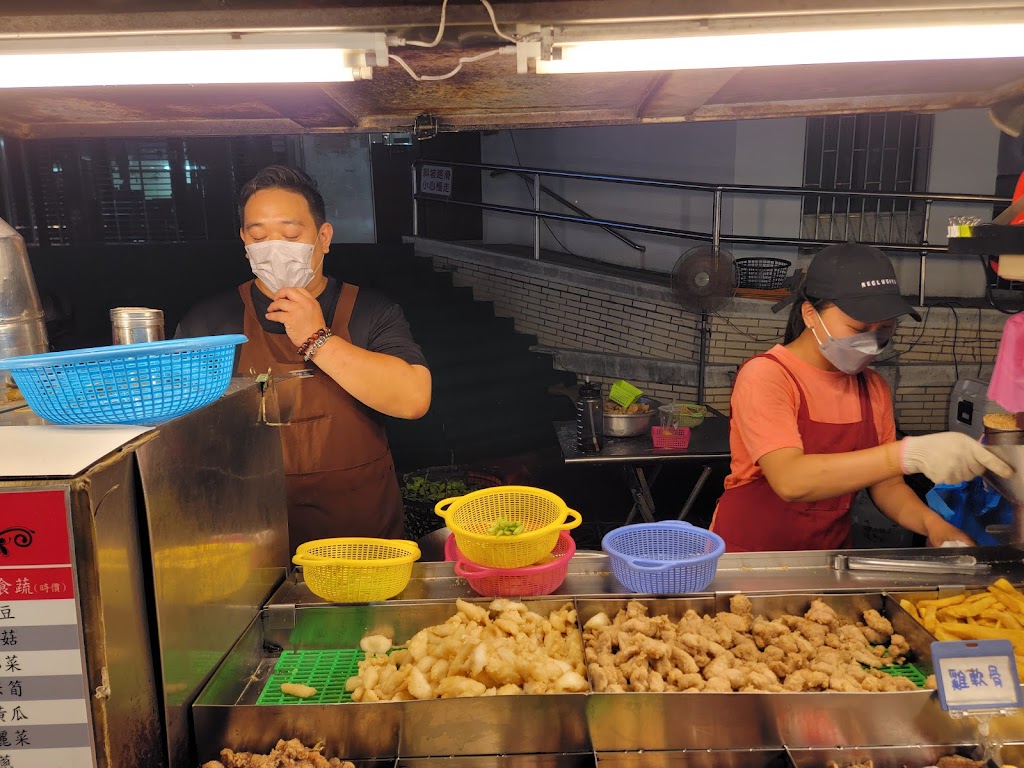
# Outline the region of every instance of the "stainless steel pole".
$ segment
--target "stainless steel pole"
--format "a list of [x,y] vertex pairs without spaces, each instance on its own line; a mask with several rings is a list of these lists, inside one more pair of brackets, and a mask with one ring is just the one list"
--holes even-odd
[[[926,269],[927,251],[921,251],[920,256],[919,284],[918,299],[919,306],[923,306],[925,302]],[[930,199],[925,201],[925,207],[923,224],[922,245],[929,245],[929,231],[932,201]]]

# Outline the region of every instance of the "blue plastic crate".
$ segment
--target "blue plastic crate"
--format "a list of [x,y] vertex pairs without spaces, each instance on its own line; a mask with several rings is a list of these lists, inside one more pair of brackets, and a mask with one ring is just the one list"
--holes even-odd
[[18,357],[0,360],[0,369],[9,370],[30,408],[38,415],[56,424],[75,425],[146,423],[176,417],[209,404],[221,396],[229,384],[233,372],[235,347],[248,339],[243,335],[235,334],[91,348]]

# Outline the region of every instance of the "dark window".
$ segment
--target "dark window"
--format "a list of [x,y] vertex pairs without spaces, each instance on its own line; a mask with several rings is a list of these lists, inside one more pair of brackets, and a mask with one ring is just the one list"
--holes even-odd
[[[816,116],[807,119],[803,186],[807,189],[874,192],[925,192],[927,187],[933,124],[932,116],[906,113]],[[818,240],[855,240],[863,242],[920,244],[924,233],[924,201],[911,201],[894,198],[862,198],[810,193],[803,198],[803,236]]]
[[34,221],[29,222],[25,211],[16,208],[17,226],[30,241],[45,245],[160,242],[179,242],[236,238],[239,224],[236,209],[237,191],[265,164],[294,162],[293,142],[284,136],[232,138],[188,138],[43,140],[23,142],[22,156]]

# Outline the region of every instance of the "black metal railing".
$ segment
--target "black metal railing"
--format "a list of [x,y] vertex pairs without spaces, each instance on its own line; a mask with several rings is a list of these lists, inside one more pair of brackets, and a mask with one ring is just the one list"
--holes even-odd
[[[722,209],[724,197],[749,195],[803,197],[809,194],[857,199],[918,201],[923,203],[923,229],[920,243],[867,242],[884,251],[918,254],[920,266],[918,293],[919,304],[925,304],[927,254],[947,252],[946,245],[928,243],[928,232],[933,204],[950,202],[982,206],[1010,203],[1009,198],[987,195],[936,193],[873,192],[840,190],[805,189],[801,187],[731,184],[716,184],[607,174],[583,173],[541,168],[455,161],[416,161],[412,166],[414,235],[419,235],[417,201],[428,200],[495,212],[534,217],[533,247],[535,259],[540,259],[541,219],[603,228],[639,251],[642,247],[623,237],[622,232],[632,232],[707,242],[717,246],[723,243],[735,244],[804,247],[821,247],[846,240],[742,234],[722,231]],[[706,193],[712,197],[712,227],[710,232],[683,229],[593,217],[541,186],[541,178],[556,178]],[[418,176],[419,168],[423,162],[461,168],[476,169],[496,174],[512,172],[532,182],[534,207],[530,208],[502,204],[461,200],[421,193]],[[541,209],[541,191],[574,210],[573,214]]]

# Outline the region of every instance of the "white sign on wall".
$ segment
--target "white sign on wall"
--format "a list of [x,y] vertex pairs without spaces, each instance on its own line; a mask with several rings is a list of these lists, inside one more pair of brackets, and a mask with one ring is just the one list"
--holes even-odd
[[450,166],[430,165],[422,165],[420,171],[420,189],[421,193],[451,197],[452,175],[453,170]]

